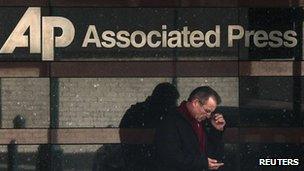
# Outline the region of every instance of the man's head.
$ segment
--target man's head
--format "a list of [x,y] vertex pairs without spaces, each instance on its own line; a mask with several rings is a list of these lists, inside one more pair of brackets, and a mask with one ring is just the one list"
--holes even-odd
[[221,103],[221,99],[217,92],[211,88],[207,86],[202,86],[193,90],[190,95],[188,99],[187,107],[191,115],[198,121],[200,121],[211,118],[211,113],[216,109],[217,105]]

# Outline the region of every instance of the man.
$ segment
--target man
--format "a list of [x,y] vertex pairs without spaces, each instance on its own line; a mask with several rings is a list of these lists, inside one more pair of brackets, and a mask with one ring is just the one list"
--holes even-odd
[[[192,91],[187,101],[182,102],[180,106],[174,110],[171,111],[162,121],[156,131],[156,138],[155,138],[157,150],[157,154],[159,165],[159,170],[174,171],[181,171],[190,170],[188,171],[216,170],[225,164],[217,161],[215,158],[217,156],[218,146],[220,144],[222,133],[226,124],[222,114],[214,113],[217,106],[221,101],[220,96],[211,88],[207,86],[201,86]],[[210,129],[207,130],[206,124],[210,123]]]
[[[179,98],[179,94],[175,86],[170,83],[166,82],[157,85],[154,89],[151,96],[150,96],[143,102],[137,103],[133,105],[127,110],[122,119],[119,126],[121,128],[127,128],[150,129],[155,129],[161,120],[168,112],[172,108],[176,108],[177,104],[177,99]],[[122,143],[122,150],[126,167],[124,170],[133,171],[155,171],[155,155],[156,151],[155,148],[155,144],[143,144],[139,145],[129,144]],[[120,133],[120,137],[123,142],[127,137],[122,130]]]

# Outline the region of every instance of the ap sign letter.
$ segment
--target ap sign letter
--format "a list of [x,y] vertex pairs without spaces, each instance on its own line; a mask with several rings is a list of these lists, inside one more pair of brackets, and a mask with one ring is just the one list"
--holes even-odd
[[[30,53],[40,53],[41,51],[40,44],[41,46],[41,23],[40,19],[41,15],[41,11],[40,8],[32,7],[27,10],[10,35],[0,50],[0,53],[13,53],[16,47],[28,47],[29,41],[30,43]],[[29,27],[30,34],[30,38],[29,40],[28,35],[24,35],[26,31]]]
[[[43,17],[42,22],[42,27],[43,31],[42,40],[43,41],[42,48],[43,49],[42,54],[42,59],[45,60],[54,60],[54,46],[57,47],[66,47],[73,41],[75,33],[75,29],[72,23],[68,19],[61,17]],[[58,37],[54,37],[54,28],[57,28],[55,27],[63,29],[62,30],[62,35]]]
[[[54,47],[67,47],[73,41],[75,34],[75,29],[71,21],[63,17],[51,17],[53,16],[46,17],[42,17],[42,23],[41,20],[41,9],[38,7],[29,7],[18,23],[4,44],[0,50],[0,53],[13,53],[16,47],[30,47],[30,53],[41,53],[41,36],[42,38],[42,60],[47,60],[51,61],[54,60]],[[62,30],[62,35],[55,37],[54,32],[54,28],[58,28]],[[29,30],[29,35],[24,35],[28,28]],[[42,27],[42,35],[41,32],[41,25]]]

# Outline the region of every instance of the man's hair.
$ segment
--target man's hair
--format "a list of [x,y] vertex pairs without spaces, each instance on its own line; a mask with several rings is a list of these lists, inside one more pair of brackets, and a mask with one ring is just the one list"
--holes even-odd
[[217,104],[220,104],[221,102],[221,98],[216,91],[211,88],[212,87],[206,86],[200,86],[202,87],[198,87],[192,91],[188,99],[188,101],[193,101],[194,99],[198,99],[202,101],[202,103],[204,103],[205,105],[205,102],[210,98],[208,97],[213,97],[216,101]]

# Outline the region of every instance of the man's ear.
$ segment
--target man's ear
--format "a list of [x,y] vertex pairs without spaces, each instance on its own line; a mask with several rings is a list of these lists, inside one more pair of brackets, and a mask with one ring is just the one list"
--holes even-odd
[[199,104],[199,100],[197,99],[195,99],[191,101],[193,107],[197,107]]

